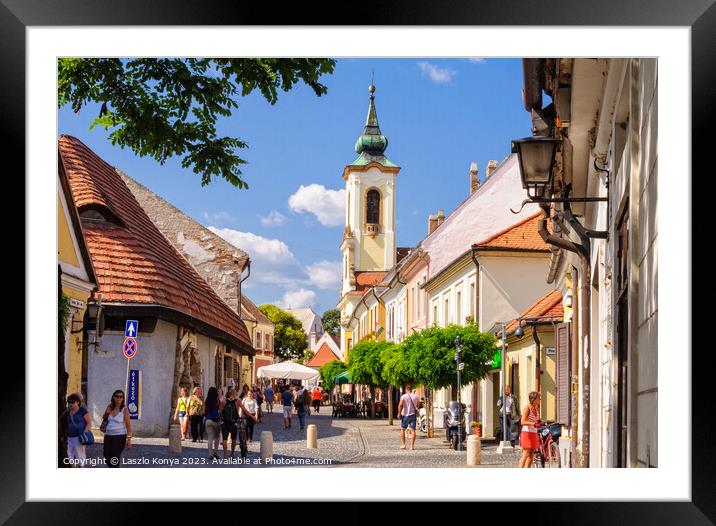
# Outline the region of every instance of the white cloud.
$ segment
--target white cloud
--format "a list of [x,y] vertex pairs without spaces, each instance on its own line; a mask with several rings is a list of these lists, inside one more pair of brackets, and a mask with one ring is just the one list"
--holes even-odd
[[270,239],[248,232],[243,232],[227,228],[221,229],[213,227],[207,227],[214,233],[226,240],[226,241],[248,253],[252,260],[270,263],[286,265],[295,264],[296,260],[294,255],[285,243],[278,239]]
[[234,218],[227,211],[222,211],[211,213],[204,211],[203,216],[206,221],[211,224],[215,224],[223,222],[234,222]]
[[317,295],[314,291],[301,288],[300,289],[287,291],[283,296],[281,300],[275,303],[279,305],[282,308],[294,308],[315,307],[318,299]]
[[486,58],[474,57],[472,58],[471,58],[466,59],[470,62],[475,63],[482,64],[486,62]]
[[456,73],[455,71],[447,68],[440,68],[428,62],[418,62],[417,64],[423,74],[428,76],[432,81],[438,84],[443,84],[451,82]]
[[281,226],[286,223],[287,217],[275,210],[271,210],[267,217],[259,216],[262,225],[268,227],[274,227]]
[[338,289],[340,285],[342,268],[341,267],[341,261],[328,261],[324,260],[305,267],[308,274],[309,279],[314,285],[321,289],[329,289],[333,288]]
[[291,210],[296,213],[310,213],[314,215],[322,225],[332,227],[341,226],[345,223],[346,189],[336,190],[327,189],[322,185],[316,184],[312,184],[307,186],[302,185],[294,194],[289,197],[288,203]]

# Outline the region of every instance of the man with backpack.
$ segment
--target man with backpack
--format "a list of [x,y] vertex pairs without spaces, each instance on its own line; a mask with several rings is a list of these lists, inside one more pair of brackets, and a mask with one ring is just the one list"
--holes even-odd
[[239,423],[239,409],[241,409],[246,418],[251,418],[255,421],[256,417],[247,410],[241,401],[236,395],[236,390],[231,386],[227,393],[226,400],[222,408],[222,431],[224,460],[227,456],[227,442],[230,435],[232,440],[231,449],[231,458],[233,458],[237,441],[237,437],[240,443],[241,458],[244,459],[247,455],[246,436],[242,431],[240,434]]
[[304,401],[304,394],[305,390],[300,383],[294,395],[294,406],[296,410],[299,420],[300,430],[304,429],[305,426],[306,408]]

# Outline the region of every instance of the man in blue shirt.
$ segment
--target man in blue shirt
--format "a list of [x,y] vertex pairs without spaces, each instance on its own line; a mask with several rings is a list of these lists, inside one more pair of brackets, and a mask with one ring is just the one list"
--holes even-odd
[[265,399],[267,405],[268,413],[272,413],[273,404],[274,392],[270,384],[265,389],[264,391]]
[[281,397],[283,409],[284,425],[284,429],[291,428],[291,417],[293,405],[293,401],[294,397],[292,392],[285,386],[281,386]]

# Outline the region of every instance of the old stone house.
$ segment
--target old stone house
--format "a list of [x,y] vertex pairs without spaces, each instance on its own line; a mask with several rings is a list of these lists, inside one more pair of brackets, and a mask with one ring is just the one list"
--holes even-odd
[[[127,389],[128,370],[136,370],[141,377],[141,389],[133,431],[137,436],[163,436],[167,434],[180,387],[200,387],[205,391],[211,386],[224,386],[228,377],[238,382],[241,356],[255,354],[246,325],[168,241],[146,214],[117,171],[76,138],[64,135],[59,138],[60,160],[68,177],[102,298],[104,318],[104,333],[87,355],[87,405],[94,423],[99,426],[102,413],[115,389]],[[126,320],[138,320],[137,352],[129,361],[123,353]]]

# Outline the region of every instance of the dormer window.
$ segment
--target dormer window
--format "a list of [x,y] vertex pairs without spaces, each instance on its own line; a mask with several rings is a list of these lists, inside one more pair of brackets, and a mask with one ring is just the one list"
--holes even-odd
[[98,204],[92,204],[80,207],[78,210],[81,220],[86,220],[111,223],[121,227],[126,227],[113,212],[108,207]]
[[82,211],[80,215],[82,218],[103,221],[107,221],[107,218],[96,209],[89,209],[89,210]]

